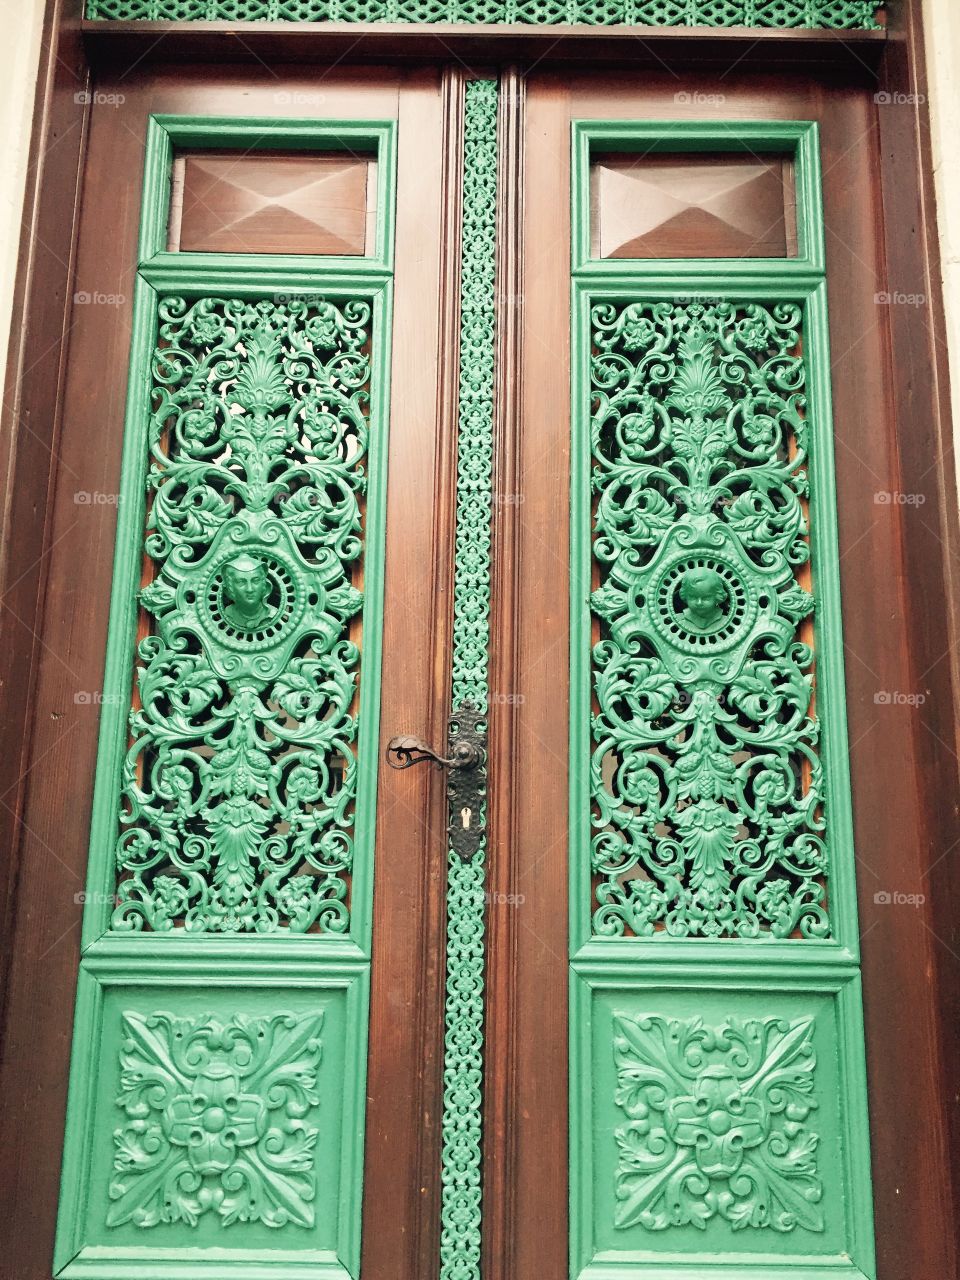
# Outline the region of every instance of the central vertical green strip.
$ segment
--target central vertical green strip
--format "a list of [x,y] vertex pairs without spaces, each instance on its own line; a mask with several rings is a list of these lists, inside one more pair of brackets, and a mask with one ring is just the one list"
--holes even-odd
[[[485,711],[488,699],[495,313],[498,82],[494,80],[473,80],[466,85],[463,173],[463,220],[461,262],[457,504],[454,597],[452,715],[466,701]],[[480,1276],[482,1172],[481,1168],[484,994],[485,877],[486,843],[468,864],[451,850],[448,856],[444,1088],[442,1133],[441,1280],[475,1280]]]

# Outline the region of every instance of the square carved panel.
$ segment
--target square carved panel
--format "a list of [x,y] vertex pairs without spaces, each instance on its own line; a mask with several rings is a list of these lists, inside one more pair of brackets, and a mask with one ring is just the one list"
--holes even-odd
[[92,1038],[73,1066],[74,1123],[68,1128],[64,1198],[55,1275],[133,1280],[153,1267],[170,1280],[239,1280],[249,1272],[293,1280],[303,1277],[345,1278],[356,1273],[358,1260],[365,1054],[363,973],[329,975],[317,963],[274,985],[258,957],[250,967],[200,980],[182,969],[160,978],[152,972],[139,984],[128,969],[81,975],[80,997],[94,1018]]
[[585,1280],[616,1273],[663,1276],[665,1280],[751,1275],[756,1280],[783,1280],[795,1274],[860,1280],[872,1274],[869,1214],[869,1165],[855,978],[758,979],[753,989],[719,978],[694,985],[658,967],[633,977],[603,977],[599,971],[573,977],[575,1039],[573,1140],[574,1274]]

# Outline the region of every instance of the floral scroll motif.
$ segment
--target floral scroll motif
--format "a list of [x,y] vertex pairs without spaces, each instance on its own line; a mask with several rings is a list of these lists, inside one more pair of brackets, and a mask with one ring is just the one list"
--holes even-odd
[[235,1016],[223,1023],[211,1015],[189,1020],[162,1011],[151,1015],[124,1013],[120,1092],[116,1101],[127,1119],[114,1133],[115,1153],[107,1226],[129,1223],[145,1229],[164,1222],[195,1226],[206,1213],[216,1213],[224,1227],[239,1222],[259,1222],[273,1228],[314,1225],[316,1126],[309,1122],[320,1102],[315,1075],[322,1051],[319,1038],[323,1015],[281,1013],[264,1017]]
[[[467,83],[465,100],[463,214],[457,463],[456,560],[453,609],[452,704],[455,709],[469,702],[484,712],[488,702],[488,691],[495,327],[497,180],[499,85],[495,80],[476,79]],[[483,1082],[486,844],[467,862],[451,849],[448,857],[445,1019],[440,1280],[479,1280],[481,1264]]]
[[592,863],[596,886],[595,934],[661,937],[828,937],[826,886],[828,865],[818,723],[813,706],[812,596],[804,578],[809,558],[807,448],[800,309],[799,305],[662,303],[597,304],[592,311],[593,556],[599,583],[591,599],[600,634],[593,648]]
[[160,340],[154,357],[145,577],[141,598],[147,631],[138,648],[137,689],[124,774],[115,929],[243,931],[344,931],[348,926],[347,873],[352,863],[358,647],[350,627],[363,602],[354,582],[362,557],[362,510],[368,430],[371,307],[365,301],[284,303],[172,298],[160,303]]
[[825,1226],[820,1204],[824,1191],[815,1166],[819,1137],[805,1123],[817,1104],[812,1097],[816,1059],[812,1044],[813,1020],[805,1017],[791,1022],[774,1018],[745,1021],[730,1018],[718,1027],[706,1027],[700,1018],[684,1020],[616,1015],[614,1021],[614,1052],[619,1081],[614,1101],[630,1118],[615,1133],[620,1156],[617,1172],[615,1226],[659,1231],[677,1225],[703,1229],[715,1216],[725,1220],[735,1230],[768,1228],[785,1234],[799,1228],[821,1233]]

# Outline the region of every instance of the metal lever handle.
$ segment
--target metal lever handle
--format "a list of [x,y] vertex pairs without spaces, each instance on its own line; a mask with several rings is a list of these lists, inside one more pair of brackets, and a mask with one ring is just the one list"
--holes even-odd
[[429,761],[448,771],[447,796],[449,811],[448,835],[451,849],[465,862],[470,861],[481,848],[485,835],[484,809],[486,793],[486,713],[466,700],[452,711],[449,727],[449,756],[443,756],[422,739],[412,735],[401,735],[391,739],[385,749],[386,762],[394,769],[406,769]]
[[473,769],[482,762],[482,751],[479,746],[462,738],[453,738],[451,745],[453,754],[449,757],[443,757],[422,739],[411,735],[402,735],[392,738],[387,745],[385,753],[388,764],[395,769],[405,769],[431,760],[439,767],[450,769]]

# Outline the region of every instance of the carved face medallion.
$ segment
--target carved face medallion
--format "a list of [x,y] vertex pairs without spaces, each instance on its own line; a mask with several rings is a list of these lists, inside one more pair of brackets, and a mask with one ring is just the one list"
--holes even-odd
[[164,575],[141,593],[145,603],[158,619],[161,633],[169,644],[179,632],[189,632],[199,640],[212,670],[229,680],[261,685],[281,672],[296,646],[312,635],[319,652],[342,636],[345,619],[354,615],[362,603],[361,593],[342,581],[343,567],[338,555],[325,548],[310,563],[303,558],[289,528],[268,513],[244,513],[221,528],[203,561],[195,564],[186,559],[166,563]]
[[723,626],[727,617],[726,606],[730,595],[721,575],[712,567],[694,567],[687,570],[679,584],[679,593],[683,603],[683,615],[689,627],[696,632],[713,632]]
[[241,631],[256,631],[262,629],[274,612],[270,605],[272,583],[262,560],[248,555],[242,555],[224,565],[221,574],[222,585],[221,600],[230,602],[222,605],[223,619]]
[[675,647],[689,652],[704,653],[735,643],[751,620],[750,600],[741,576],[734,566],[718,556],[702,554],[671,562],[655,582],[651,602],[654,622],[665,640]]
[[296,610],[296,588],[289,569],[274,555],[255,556],[243,553],[218,566],[209,577],[205,594],[206,611],[210,621],[227,643],[248,647],[273,642],[283,634]]

